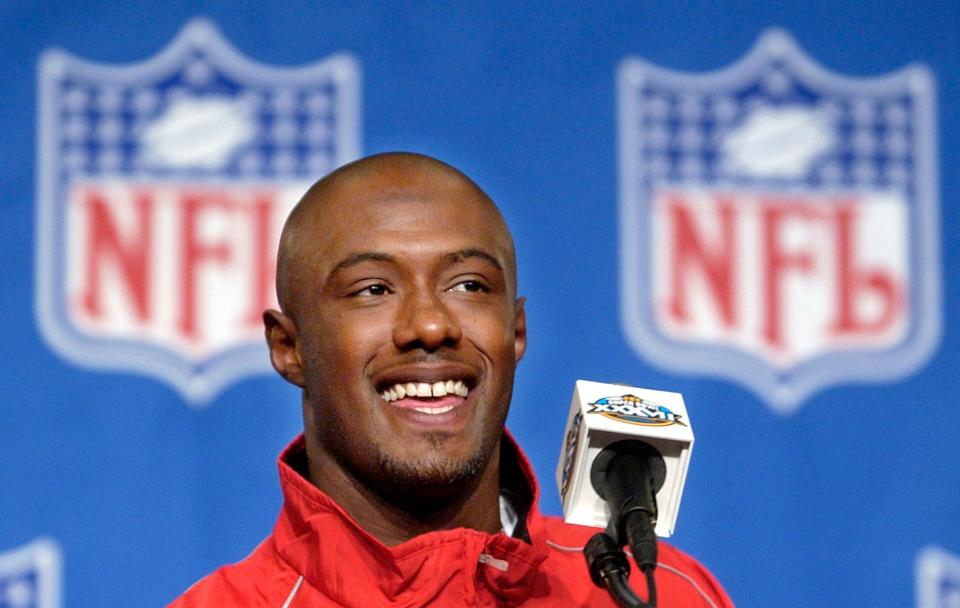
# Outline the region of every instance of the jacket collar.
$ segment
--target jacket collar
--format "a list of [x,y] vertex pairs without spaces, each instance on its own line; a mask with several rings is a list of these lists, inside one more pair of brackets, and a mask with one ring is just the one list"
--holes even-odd
[[541,519],[537,506],[538,488],[529,463],[511,436],[505,431],[501,443],[501,490],[518,512],[519,521],[512,537],[462,528],[427,533],[390,548],[367,533],[331,498],[310,483],[301,472],[306,461],[303,434],[296,438],[281,454],[278,463],[284,503],[273,537],[279,555],[320,592],[345,606],[366,606],[388,604],[421,605],[425,599],[441,597],[459,591],[464,598],[476,596],[481,585],[502,604],[522,603],[530,594],[539,565],[547,557]]

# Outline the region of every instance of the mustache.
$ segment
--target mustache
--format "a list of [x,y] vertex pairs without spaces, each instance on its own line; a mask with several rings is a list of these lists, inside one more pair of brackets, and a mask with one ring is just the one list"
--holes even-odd
[[441,350],[433,351],[429,351],[417,350],[400,356],[395,359],[393,363],[403,365],[449,363],[468,364],[468,362],[461,356],[454,352],[445,352]]

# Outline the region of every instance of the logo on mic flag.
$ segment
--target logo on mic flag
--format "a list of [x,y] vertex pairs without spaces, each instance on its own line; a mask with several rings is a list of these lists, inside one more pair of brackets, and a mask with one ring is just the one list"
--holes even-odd
[[621,289],[623,323],[630,343],[649,360],[673,371],[723,376],[751,388],[777,410],[789,413],[814,392],[841,382],[890,380],[913,372],[931,356],[940,336],[940,291],[933,81],[927,70],[915,65],[882,77],[846,77],[828,71],[810,60],[783,31],[768,31],[749,54],[731,67],[705,74],[676,73],[633,58],[623,61],[618,74],[620,147]]
[[631,394],[620,396],[604,397],[588,404],[590,408],[588,414],[598,413],[611,419],[632,424],[648,426],[666,426],[676,424],[687,426],[681,421],[682,416],[673,412],[666,407]]
[[234,49],[208,20],[194,19],[160,54],[140,63],[113,65],[91,63],[58,50],[46,51],[39,65],[39,135],[36,308],[41,332],[53,350],[74,363],[87,367],[144,373],[173,385],[192,405],[206,404],[217,392],[240,377],[269,370],[260,317],[264,308],[276,306],[273,284],[276,248],[284,219],[311,182],[359,154],[359,68],[351,56],[337,55],[302,67],[272,67],[248,59]]

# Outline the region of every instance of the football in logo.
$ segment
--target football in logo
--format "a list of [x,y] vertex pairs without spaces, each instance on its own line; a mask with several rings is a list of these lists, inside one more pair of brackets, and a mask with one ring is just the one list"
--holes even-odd
[[817,390],[840,382],[889,380],[911,373],[931,356],[940,337],[940,287],[933,81],[927,69],[915,65],[882,77],[854,78],[831,73],[808,58],[786,33],[770,30],[747,56],[728,68],[705,74],[676,73],[632,58],[621,63],[618,78],[620,148],[621,288],[623,322],[630,343],[650,361],[676,371],[725,377],[749,386],[779,412],[790,412]]
[[359,68],[353,58],[340,54],[306,66],[288,68],[263,65],[238,54],[210,22],[198,18],[187,25],[169,47],[147,61],[126,65],[98,65],[55,50],[45,52],[39,66],[38,194],[36,308],[42,334],[57,353],[82,366],[147,374],[175,386],[191,404],[206,404],[218,391],[241,376],[269,370],[260,320],[263,309],[275,306],[274,267],[279,234],[287,214],[312,181],[359,154]]

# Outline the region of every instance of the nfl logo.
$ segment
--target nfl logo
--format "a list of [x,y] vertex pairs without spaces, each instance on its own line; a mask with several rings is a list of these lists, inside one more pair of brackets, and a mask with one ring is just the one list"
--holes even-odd
[[127,65],[94,64],[55,50],[45,53],[39,67],[39,134],[37,268],[37,314],[42,333],[52,348],[71,361],[84,366],[144,373],[170,383],[192,404],[205,404],[223,387],[242,376],[270,369],[262,339],[262,309],[276,306],[273,284],[276,249],[284,218],[313,180],[359,155],[359,69],[352,57],[340,55],[303,67],[281,68],[256,63],[235,51],[211,23],[200,19],[190,22],[170,46],[146,62]]
[[917,608],[954,608],[960,605],[960,557],[951,554],[936,546],[930,546],[923,549],[918,556],[916,564],[917,596]]
[[54,541],[47,539],[38,539],[25,546],[0,555],[0,608],[59,608],[61,604],[60,574],[61,570],[61,551]]
[[933,79],[923,67],[914,66],[877,78],[851,78],[831,73],[808,58],[784,32],[774,30],[765,34],[753,50],[735,65],[713,73],[685,75],[632,59],[623,61],[618,75],[619,97],[622,314],[629,340],[644,357],[673,371],[722,376],[749,386],[779,412],[790,412],[815,391],[839,382],[889,380],[908,374],[925,362],[937,345],[941,328]]

